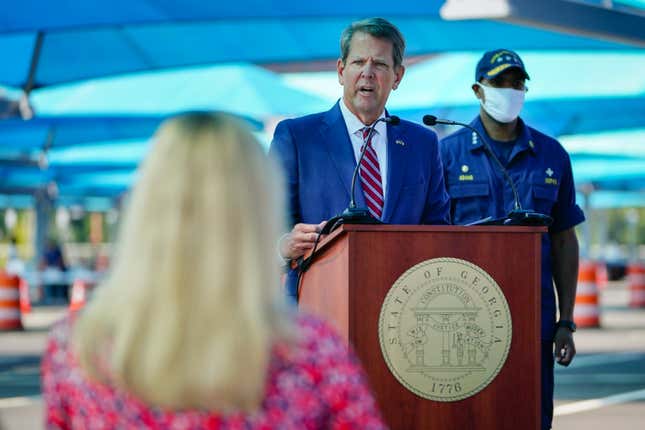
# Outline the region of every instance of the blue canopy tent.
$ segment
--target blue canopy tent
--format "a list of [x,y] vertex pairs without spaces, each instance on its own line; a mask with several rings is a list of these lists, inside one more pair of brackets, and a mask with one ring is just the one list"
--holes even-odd
[[[338,35],[350,21],[370,15],[387,17],[402,29],[408,42],[407,54],[412,56],[460,50],[482,51],[494,46],[541,50],[558,49],[626,51],[631,49],[629,45],[491,21],[444,22],[439,15],[443,0],[386,2],[379,0],[371,3],[367,14],[363,3],[316,3],[291,0],[241,0],[236,2],[216,3],[193,0],[124,0],[75,2],[71,0],[22,0],[4,9],[0,25],[0,49],[7,60],[0,72],[0,85],[16,86],[29,95],[33,89],[101,76],[234,61],[273,63],[335,59],[338,55]],[[82,176],[90,173],[61,165],[43,178],[27,167],[22,171],[7,169],[5,176],[10,184],[49,187],[49,180],[55,176],[59,192],[87,196],[116,190],[132,180],[132,171],[98,172],[96,177]],[[152,100],[174,97],[176,92],[158,94],[148,93]],[[138,114],[154,113],[144,107],[137,110]],[[94,99],[83,98],[81,93],[78,101],[94,103]],[[59,105],[56,114],[62,114],[66,108]],[[83,186],[74,181],[73,176],[82,180]],[[98,168],[88,161],[89,168]]]
[[[129,114],[97,115],[76,115],[72,114],[50,115],[45,114],[28,120],[16,118],[0,120],[0,158],[12,156],[23,157],[31,155],[35,152],[55,148],[61,148],[82,145],[92,142],[109,141],[116,141],[135,138],[150,137],[159,124],[168,116],[162,114],[148,115]],[[262,129],[262,123],[248,116],[238,115],[254,130]]]
[[[124,192],[132,182],[134,169],[143,156],[138,150],[141,146],[141,140],[129,141],[123,139],[149,137],[162,119],[167,115],[186,110],[222,110],[242,116],[256,132],[264,125],[253,118],[267,119],[275,115],[298,114],[321,109],[328,106],[327,100],[285,85],[279,77],[271,72],[249,64],[228,64],[222,65],[90,81],[79,84],[34,91],[34,101],[38,112],[45,115],[30,121],[16,119],[0,122],[0,166],[4,155],[6,165],[11,161],[16,168],[21,164],[15,161],[25,159],[23,165],[38,165],[38,155],[48,150],[48,167],[43,173],[43,183],[56,182],[58,201],[85,196],[115,197]],[[130,159],[127,167],[117,165],[134,150],[137,155]],[[0,192],[12,192],[12,188],[0,186]]]
[[[34,195],[43,192],[57,198],[57,203],[66,205],[70,202],[102,210],[114,205],[114,199],[124,192],[132,183],[133,173],[149,147],[149,138],[165,116],[161,115],[140,115],[112,116],[48,116],[36,117],[30,120],[8,119],[0,121],[0,194],[8,197],[0,200],[0,207],[21,207],[32,205]],[[242,117],[254,131],[260,130],[263,124],[248,117]],[[114,177],[113,183],[109,182],[108,177]],[[93,179],[92,175],[102,178]]]
[[[629,130],[624,130],[572,136],[561,136],[560,141],[571,155],[576,182],[580,184],[590,183],[595,190],[624,191],[635,193],[640,193],[642,199],[645,203],[645,148],[643,144],[645,140],[645,128]],[[641,202],[638,206],[645,206]],[[636,194],[630,194],[633,198]]]
[[34,207],[34,198],[32,195],[26,194],[13,195],[9,194],[0,195],[0,208],[8,208],[25,209],[29,209]]
[[[34,90],[33,101],[39,112],[51,114],[88,112],[96,114],[131,112],[139,114],[165,114],[178,110],[194,108],[223,108],[262,117],[272,114],[297,115],[329,108],[341,91],[335,72],[314,74],[312,83],[306,84],[302,75],[288,75],[284,82],[271,73],[250,65],[222,65],[108,79],[99,79],[79,84]],[[617,129],[628,129],[645,125],[645,77],[637,71],[645,69],[645,54],[636,51],[572,53],[530,52],[522,53],[532,78],[523,115],[530,124],[554,136],[571,135]],[[462,121],[468,121],[477,114],[478,106],[470,89],[473,68],[479,57],[479,53],[442,54],[410,66],[399,89],[392,94],[389,106],[392,112],[419,122],[423,114],[431,113]],[[593,181],[594,165],[611,162],[623,171],[627,162],[621,159],[617,145],[614,150],[601,154],[593,159],[585,158],[585,165],[579,164],[580,174],[578,181]],[[101,157],[71,149],[67,152],[69,157],[79,157],[90,165]],[[623,181],[603,181],[603,188],[625,189]],[[98,188],[73,187],[69,178],[67,191],[91,190],[97,193]],[[285,84],[319,92],[319,97],[296,90]],[[579,76],[560,72],[569,69],[586,71]],[[437,130],[442,134],[452,132],[450,128]],[[645,174],[645,168],[635,169],[636,174]],[[581,160],[573,150],[574,164]],[[598,141],[585,136],[584,140],[590,142]],[[635,148],[641,156],[645,149]]]
[[151,144],[151,140],[147,138],[116,141],[100,142],[94,142],[81,147],[75,146],[53,150],[50,155],[50,169],[58,187],[58,193],[66,202],[84,196],[103,197],[112,202],[121,195],[132,185],[136,178],[136,170],[140,162],[146,156]]
[[[606,130],[641,127],[645,124],[645,75],[640,71],[645,70],[645,51],[608,52],[604,51],[576,52],[553,51],[549,52],[520,51],[531,78],[527,83],[529,90],[526,96],[527,103],[523,115],[531,125],[551,135],[575,134]],[[479,108],[470,87],[474,81],[474,68],[482,54],[474,53],[446,54],[411,66],[399,90],[392,94],[390,108],[405,117],[418,121],[431,109],[434,115],[461,121],[470,121],[477,113]]]
[[0,22],[0,50],[8,60],[0,71],[0,84],[20,88],[28,92],[35,88],[103,76],[164,68],[237,61],[266,63],[337,59],[339,34],[348,22],[368,16],[384,16],[399,26],[408,39],[408,56],[459,50],[485,50],[492,46],[507,45],[510,40],[520,49],[626,49],[627,45],[510,24],[483,20],[446,22],[438,15],[444,0],[403,0],[396,2],[378,0],[371,2],[368,9],[360,2],[324,3],[293,0],[242,0],[234,2],[206,2],[199,0],[115,0],[108,2],[97,0],[78,2],[71,0],[23,0],[3,9],[3,18]]
[[0,164],[10,158],[37,161],[41,153],[53,148],[81,145],[88,142],[126,139],[136,137],[145,137],[150,136],[164,117],[160,115],[82,116],[63,115],[59,116],[45,116],[36,117],[30,120],[25,120],[14,118],[0,121]]
[[[623,191],[617,191],[597,190],[589,195],[589,207],[596,210],[623,208],[645,208],[645,192]],[[581,193],[577,193],[577,202],[585,202],[585,196]]]
[[[527,83],[529,89],[522,115],[529,124],[560,139],[570,152],[605,161],[608,169],[612,169],[612,161],[618,162],[626,157],[645,158],[645,137],[642,132],[645,122],[645,57],[645,51],[606,52],[602,51],[576,52],[520,51],[531,78]],[[474,68],[482,53],[463,52],[452,54],[443,54],[409,65],[400,87],[391,94],[388,107],[391,112],[417,122],[427,113],[467,123],[479,113],[479,105],[470,88],[474,80]],[[284,75],[289,84],[335,100],[343,92],[337,81],[336,72],[321,72],[313,74],[296,73]],[[454,127],[436,128],[441,136],[454,131]],[[645,176],[645,166],[639,172]],[[639,183],[645,187],[645,180]]]
[[[80,205],[89,210],[106,210],[114,206],[115,200],[131,185],[134,172],[147,149],[147,145],[137,145],[130,140],[111,141],[108,145],[88,145],[57,148],[50,149],[43,157],[47,160],[45,165],[38,165],[38,161],[24,159],[21,164],[16,163],[9,165],[0,162],[0,194],[6,196],[0,200],[0,207],[16,207],[20,208],[33,207],[38,198],[55,199],[55,204],[67,206],[74,204]],[[107,182],[106,178],[113,178],[112,182]],[[72,157],[68,156],[70,151],[74,153]]]
[[[615,52],[599,51],[577,52],[547,51],[520,51],[531,77],[527,84],[529,88],[522,116],[533,126],[553,136],[567,135],[617,129],[628,129],[645,125],[645,64],[645,51],[633,51]],[[464,52],[437,55],[425,61],[415,63],[409,66],[399,88],[391,94],[388,105],[391,112],[412,121],[421,122],[423,115],[428,114],[464,122],[468,122],[478,114],[479,107],[470,87],[474,81],[474,68],[482,52]],[[308,74],[304,73],[286,74],[285,79],[289,84],[334,100],[341,96],[342,90],[338,83],[335,71]],[[437,131],[442,135],[452,132],[454,128],[438,127]]]
[[327,108],[329,103],[327,99],[289,86],[276,74],[255,65],[237,63],[139,74],[127,76],[92,80],[77,84],[40,89],[33,92],[32,101],[37,111],[46,115],[75,114],[112,114],[165,115],[187,110],[221,110],[260,120],[282,115],[299,115]]

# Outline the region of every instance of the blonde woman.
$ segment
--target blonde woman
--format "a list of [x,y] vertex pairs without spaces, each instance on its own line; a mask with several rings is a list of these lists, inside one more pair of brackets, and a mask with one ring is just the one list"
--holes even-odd
[[274,246],[283,227],[283,202],[274,167],[250,133],[234,119],[223,114],[191,113],[168,120],[158,129],[152,151],[143,164],[126,213],[112,272],[83,313],[64,320],[52,329],[43,363],[43,388],[48,428],[79,429],[145,428],[200,429],[310,429],[337,428],[376,429],[384,427],[356,358],[324,322],[290,311],[279,285],[279,267]]

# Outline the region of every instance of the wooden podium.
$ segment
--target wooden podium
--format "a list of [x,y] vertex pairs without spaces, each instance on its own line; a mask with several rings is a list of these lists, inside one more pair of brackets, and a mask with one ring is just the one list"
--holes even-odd
[[[541,234],[547,230],[543,227],[467,226],[345,225],[333,232],[319,245],[310,268],[301,279],[300,308],[328,319],[353,346],[365,369],[383,415],[390,428],[403,430],[418,429],[540,429],[540,286]],[[496,377],[481,391],[463,400],[445,402],[426,399],[411,392],[395,378],[386,364],[379,341],[379,315],[388,291],[402,274],[415,265],[426,260],[443,257],[456,258],[468,261],[487,272],[501,288],[510,310],[512,322],[512,338],[506,361]]]

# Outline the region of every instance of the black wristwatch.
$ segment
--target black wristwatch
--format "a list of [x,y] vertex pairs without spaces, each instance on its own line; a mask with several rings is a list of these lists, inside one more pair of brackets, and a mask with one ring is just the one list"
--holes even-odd
[[564,327],[568,329],[573,333],[577,330],[577,326],[576,325],[573,321],[569,320],[561,320],[556,323],[556,328]]

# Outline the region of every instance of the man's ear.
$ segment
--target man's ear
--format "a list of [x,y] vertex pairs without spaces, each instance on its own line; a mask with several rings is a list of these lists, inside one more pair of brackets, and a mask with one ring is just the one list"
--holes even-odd
[[483,101],[485,101],[484,91],[482,89],[480,84],[478,83],[474,83],[471,87],[474,93],[477,98]]
[[396,71],[395,69],[395,75],[396,77],[392,87],[393,90],[396,90],[400,84],[401,81],[405,72],[405,67],[401,64]]
[[344,81],[343,76],[345,65],[341,58],[340,57],[337,61],[337,67],[338,79],[339,83],[341,86],[344,85]]

